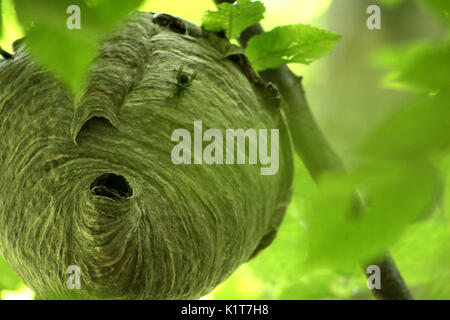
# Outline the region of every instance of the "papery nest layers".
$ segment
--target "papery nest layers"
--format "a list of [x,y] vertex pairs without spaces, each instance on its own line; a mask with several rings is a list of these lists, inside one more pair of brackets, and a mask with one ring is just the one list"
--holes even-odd
[[[282,220],[291,195],[293,171],[293,157],[288,130],[271,85],[260,80],[242,53],[225,39],[179,18],[148,13],[134,13],[101,46],[97,60],[91,67],[82,99],[75,105],[67,90],[32,59],[24,43],[19,46],[11,59],[0,61],[0,250],[6,260],[28,286],[43,298],[177,299],[201,297],[227,278],[235,269],[271,243]],[[193,123],[199,119],[206,128],[280,129],[279,172],[273,175],[260,175],[260,165],[174,165],[170,152],[176,143],[170,140],[172,132],[181,127],[193,132]],[[80,270],[80,289],[69,289],[67,268],[75,264]],[[196,78],[179,92],[181,65],[182,75]]]

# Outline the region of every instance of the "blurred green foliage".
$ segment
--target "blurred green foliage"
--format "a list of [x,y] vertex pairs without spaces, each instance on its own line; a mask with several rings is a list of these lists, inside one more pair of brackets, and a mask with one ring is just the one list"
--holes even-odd
[[21,285],[21,281],[19,277],[12,271],[4,260],[2,256],[0,254],[0,292],[5,289],[11,290],[15,290],[19,288]]
[[[389,248],[414,297],[421,299],[450,299],[450,137],[449,78],[450,47],[448,28],[449,0],[415,0],[435,13],[434,19],[440,22],[447,31],[445,36],[439,40],[409,40],[402,43],[380,43],[372,56],[379,68],[389,76],[393,89],[408,89],[407,98],[398,106],[391,109],[369,133],[352,146],[348,177],[325,175],[316,187],[300,160],[296,158],[296,172],[293,198],[277,237],[271,246],[238,270],[206,298],[213,299],[371,299],[364,276],[356,261],[369,260]],[[80,87],[88,65],[95,54],[95,46],[99,38],[129,11],[138,6],[142,10],[170,12],[200,24],[203,15],[203,23],[210,28],[225,29],[229,38],[233,38],[246,26],[262,18],[263,11],[260,4],[241,0],[242,8],[223,5],[223,12],[215,10],[212,0],[200,0],[186,8],[180,0],[127,1],[113,6],[106,0],[78,1],[84,15],[82,32],[59,27],[67,19],[66,8],[77,1],[33,1],[15,0],[19,24],[12,9],[12,0],[3,0],[0,6],[4,32],[0,34],[0,43],[4,49],[16,38],[25,32],[30,39],[32,49],[44,65],[48,66],[75,92]],[[302,24],[275,29],[255,39],[248,52],[258,70],[289,62],[308,62],[329,53],[339,36]],[[294,1],[278,2],[267,0],[263,2],[268,9],[265,15],[270,24],[285,24],[284,17],[296,15],[289,6],[294,7]],[[0,293],[21,291],[24,285],[4,261],[0,258]],[[414,1],[394,0],[379,0],[382,10],[401,10]],[[356,194],[361,197],[367,207],[359,216],[355,215],[354,199]],[[312,72],[305,71],[312,79],[324,77],[321,67]],[[241,20],[232,24],[221,18],[230,17],[239,12]],[[247,5],[258,9],[249,16],[243,14]],[[362,54],[358,51],[348,59],[348,70],[352,70],[352,59]],[[351,87],[355,93],[361,90],[369,94],[373,88]],[[341,125],[352,127],[361,124],[351,119]],[[329,8],[330,1],[320,0],[321,8]],[[306,12],[311,1],[300,1]],[[331,96],[329,108],[338,108]],[[260,63],[258,57],[265,54],[269,57]],[[335,84],[331,83],[325,88],[332,91]],[[364,25],[357,31],[363,33]],[[341,41],[346,41],[346,33]]]
[[[14,0],[17,14],[19,21],[26,29],[27,42],[31,51],[44,66],[49,69],[68,86],[72,93],[76,94],[81,89],[83,79],[86,75],[87,69],[96,54],[96,47],[99,42],[99,38],[109,31],[116,23],[141,4],[142,0],[123,1],[119,2],[110,0],[82,1],[63,0],[57,1],[36,0],[31,2],[27,0]],[[69,17],[67,10],[71,5],[76,5],[80,8],[82,25],[79,29],[70,29],[66,27],[66,21]]]
[[2,5],[2,1],[0,0],[0,38],[4,37],[3,36],[3,20]]
[[422,0],[428,5],[429,5],[436,10],[436,13],[444,20],[448,23],[450,22],[450,16],[449,18],[450,10],[450,2],[446,0]]

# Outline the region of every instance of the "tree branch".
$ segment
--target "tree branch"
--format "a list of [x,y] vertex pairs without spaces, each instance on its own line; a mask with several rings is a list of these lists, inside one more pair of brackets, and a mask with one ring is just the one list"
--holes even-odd
[[[275,69],[266,70],[259,73],[265,81],[269,81],[277,85],[280,93],[287,106],[287,117],[288,123],[292,136],[295,149],[313,178],[317,182],[320,176],[326,172],[345,173],[345,167],[343,162],[327,141],[314,118],[308,104],[302,82],[302,78],[295,75],[285,64]],[[413,299],[401,275],[389,253],[386,253],[382,259],[374,263],[364,264],[362,266],[366,275],[366,267],[371,264],[379,266],[381,271],[381,289],[370,289],[375,298],[386,300],[408,300]],[[265,32],[260,24],[256,24],[243,31],[238,40],[244,49],[252,36]],[[236,1],[230,0],[214,0],[217,5],[224,2],[233,3]],[[356,201],[360,202],[359,197]]]

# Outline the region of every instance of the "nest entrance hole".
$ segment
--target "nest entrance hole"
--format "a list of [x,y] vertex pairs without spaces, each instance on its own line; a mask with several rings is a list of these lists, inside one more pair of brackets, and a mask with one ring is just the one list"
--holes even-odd
[[121,200],[129,198],[133,195],[133,191],[128,182],[123,176],[111,173],[107,173],[102,175],[95,179],[93,183],[91,184],[90,189],[93,195],[98,196],[105,197],[109,198],[113,200]]

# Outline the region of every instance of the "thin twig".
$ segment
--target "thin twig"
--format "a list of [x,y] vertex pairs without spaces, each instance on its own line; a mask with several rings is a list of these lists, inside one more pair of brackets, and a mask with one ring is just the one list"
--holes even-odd
[[[327,141],[313,116],[310,108],[308,104],[302,82],[302,78],[295,75],[285,64],[275,69],[266,70],[259,73],[265,81],[269,81],[277,85],[280,93],[287,106],[287,115],[288,123],[292,136],[295,149],[313,178],[317,182],[320,176],[326,172],[345,173],[345,167],[343,162]],[[381,289],[370,289],[376,299],[389,300],[409,300],[413,298],[393,260],[388,251],[381,260],[375,262],[362,265],[365,275],[367,265],[376,265],[380,267],[381,275]],[[244,49],[252,36],[265,32],[260,24],[256,24],[243,31],[238,40]],[[234,3],[234,0],[214,0],[217,5],[224,2]]]

